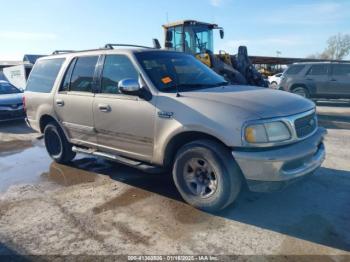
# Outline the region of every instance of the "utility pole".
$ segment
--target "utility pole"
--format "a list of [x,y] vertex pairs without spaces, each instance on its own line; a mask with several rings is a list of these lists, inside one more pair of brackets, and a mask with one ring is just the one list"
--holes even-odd
[[[281,51],[277,50],[276,52],[276,56],[278,57],[283,53]],[[280,64],[278,65],[277,66],[278,69],[276,70],[281,70],[281,65]]]

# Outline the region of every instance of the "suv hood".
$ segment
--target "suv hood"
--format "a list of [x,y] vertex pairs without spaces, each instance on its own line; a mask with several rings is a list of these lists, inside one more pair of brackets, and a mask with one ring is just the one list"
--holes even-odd
[[14,94],[6,94],[0,95],[0,105],[5,105],[18,104],[22,103],[22,101],[23,93],[16,93]]
[[227,86],[203,89],[184,93],[184,96],[213,101],[220,103],[224,103],[245,110],[262,118],[270,118],[287,116],[307,111],[312,109],[315,107],[314,103],[300,96],[283,91],[251,86]]

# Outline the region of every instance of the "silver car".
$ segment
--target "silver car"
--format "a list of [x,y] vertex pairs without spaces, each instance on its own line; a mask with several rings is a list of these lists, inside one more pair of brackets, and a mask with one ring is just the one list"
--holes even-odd
[[214,211],[225,208],[235,200],[244,182],[254,191],[279,190],[290,182],[315,171],[322,163],[325,157],[323,139],[326,133],[323,128],[318,127],[314,103],[299,96],[281,91],[249,86],[231,86],[220,76],[190,55],[183,53],[142,48],[114,49],[110,47],[96,50],[58,54],[39,59],[36,63],[29,78],[25,94],[26,107],[29,125],[36,130],[44,133],[46,147],[50,156],[59,163],[66,163],[72,160],[77,152],[92,154],[128,164],[149,172],[171,170],[176,185],[183,198],[192,205],[203,210]]

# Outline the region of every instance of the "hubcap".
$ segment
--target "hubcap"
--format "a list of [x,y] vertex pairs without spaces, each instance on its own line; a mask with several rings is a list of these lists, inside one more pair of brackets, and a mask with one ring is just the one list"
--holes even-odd
[[304,90],[300,89],[296,89],[294,92],[294,93],[303,97],[306,97],[306,94]]
[[202,198],[207,198],[214,194],[217,189],[218,184],[216,175],[214,170],[210,164],[204,159],[200,158],[192,158],[185,164],[184,175],[184,179],[186,184],[190,191],[193,195],[198,196]]

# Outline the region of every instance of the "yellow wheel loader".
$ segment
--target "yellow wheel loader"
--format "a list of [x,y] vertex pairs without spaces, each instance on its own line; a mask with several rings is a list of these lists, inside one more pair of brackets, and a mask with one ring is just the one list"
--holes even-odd
[[248,57],[246,46],[240,46],[237,56],[232,56],[225,52],[221,51],[215,55],[214,50],[213,31],[218,29],[222,40],[224,37],[224,29],[215,24],[213,24],[191,20],[185,20],[163,25],[165,36],[165,48],[169,50],[180,51],[194,55],[195,57],[222,76],[228,81],[233,84],[243,84],[267,87],[266,81],[264,80],[262,76],[251,63]]

